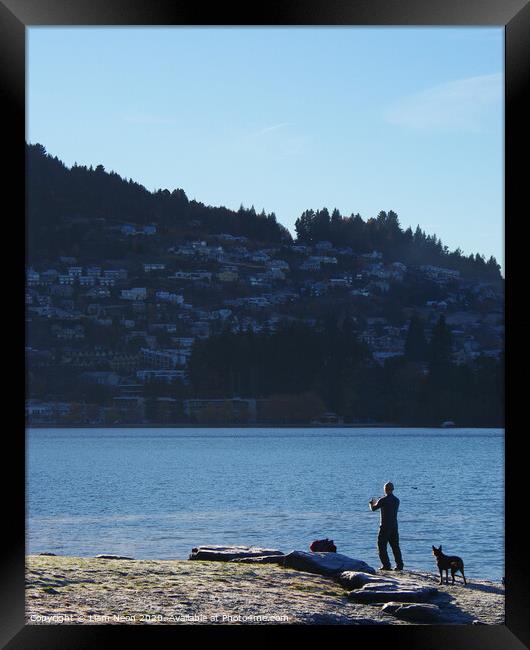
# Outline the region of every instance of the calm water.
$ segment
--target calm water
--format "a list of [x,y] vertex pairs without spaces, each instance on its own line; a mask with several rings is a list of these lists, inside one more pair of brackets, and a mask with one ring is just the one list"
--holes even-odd
[[334,538],[338,551],[380,566],[375,546],[380,513],[370,513],[367,502],[371,496],[381,496],[384,482],[391,480],[401,501],[399,516],[401,546],[406,568],[436,569],[430,546],[442,544],[445,553],[462,555],[468,577],[499,580],[504,574],[504,435],[502,429],[153,429],[28,429],[27,434],[27,552],[52,552],[65,555],[92,556],[101,553],[123,554],[138,558],[186,558],[193,546],[204,544],[258,544],[283,550],[306,549],[311,540],[321,537]]

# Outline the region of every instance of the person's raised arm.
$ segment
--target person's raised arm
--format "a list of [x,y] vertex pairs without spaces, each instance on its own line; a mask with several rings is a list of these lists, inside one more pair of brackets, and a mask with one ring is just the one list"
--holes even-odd
[[373,497],[369,502],[369,504],[371,511],[373,511],[378,509],[381,507],[380,503],[381,499],[377,500],[376,501]]

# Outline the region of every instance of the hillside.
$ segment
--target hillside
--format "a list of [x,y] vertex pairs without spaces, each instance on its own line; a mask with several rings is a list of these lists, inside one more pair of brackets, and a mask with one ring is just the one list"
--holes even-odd
[[[292,243],[292,238],[287,229],[278,223],[274,214],[256,213],[253,207],[249,209],[241,207],[237,212],[224,207],[214,207],[189,199],[183,189],[149,191],[137,182],[123,178],[113,171],[107,172],[101,163],[94,168],[77,165],[68,168],[56,157],[49,155],[42,144],[26,144],[27,193],[30,257],[38,257],[56,246],[59,237],[64,255],[71,254],[71,249],[82,245],[84,236],[98,223],[106,222],[115,223],[156,224],[159,229],[173,235],[200,237],[222,232],[264,243]],[[321,210],[306,210],[296,221],[297,243],[313,245],[321,241],[330,241],[334,246],[350,247],[354,253],[368,253],[373,250],[381,251],[386,261],[440,266],[460,271],[464,277],[487,280],[500,280],[500,267],[493,256],[487,261],[478,253],[465,256],[459,249],[451,252],[436,235],[429,235],[419,228],[402,230],[395,211],[381,211],[376,218],[362,219],[359,214],[344,216],[336,209],[331,213],[325,208]]]
[[274,214],[257,214],[253,208],[235,211],[222,207],[214,207],[189,199],[183,189],[148,191],[145,187],[114,172],[107,172],[102,165],[88,167],[77,165],[68,168],[59,159],[48,154],[42,144],[26,145],[28,239],[30,258],[35,259],[59,250],[66,256],[83,244],[85,236],[103,223],[111,224],[130,223],[141,225],[156,223],[158,228],[172,235],[200,237],[207,233],[225,232],[238,236],[246,236],[264,242],[276,243],[292,241],[289,232],[277,222]]
[[94,169],[75,165],[70,169],[39,145],[28,145],[28,249],[26,281],[28,385],[27,422],[66,424],[226,424],[393,423],[416,426],[452,421],[461,426],[503,426],[504,294],[497,261],[448,251],[436,237],[401,229],[396,214],[391,211],[364,222],[358,214],[343,218],[337,211],[306,212],[297,222],[297,241],[271,216],[242,208],[236,212],[188,200],[183,190],[148,192],[145,188],[99,166]]

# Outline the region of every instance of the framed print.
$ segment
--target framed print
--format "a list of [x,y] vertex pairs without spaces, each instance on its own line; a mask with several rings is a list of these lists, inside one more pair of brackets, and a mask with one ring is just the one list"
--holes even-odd
[[510,302],[516,297],[506,277],[505,235],[520,210],[524,170],[513,162],[522,151],[529,9],[523,0],[506,2],[298,3],[220,10],[168,2],[72,2],[0,0],[2,93],[6,110],[6,219],[20,225],[24,259],[23,343],[24,421],[8,429],[10,474],[4,474],[9,541],[2,568],[2,640],[6,648],[92,646],[112,634],[206,635],[331,633],[410,647],[526,647],[528,584],[521,506],[525,488],[514,464],[524,451],[511,411],[512,357]]

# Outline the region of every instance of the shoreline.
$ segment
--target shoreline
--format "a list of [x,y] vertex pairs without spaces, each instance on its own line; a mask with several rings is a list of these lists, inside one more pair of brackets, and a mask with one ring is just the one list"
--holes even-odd
[[193,424],[169,424],[165,423],[143,424],[117,424],[101,425],[79,424],[70,425],[64,424],[34,424],[26,425],[26,428],[99,428],[103,429],[120,428],[136,428],[140,429],[145,428],[196,428],[200,429],[233,428],[249,429],[258,428],[364,428],[413,428],[411,427],[399,427],[395,425],[387,423],[377,424],[349,424],[345,425],[341,424],[324,424],[320,425],[312,424],[297,424],[293,425],[285,424],[246,424],[234,423],[209,425]]
[[[78,559],[82,561],[100,560],[101,558],[96,555],[85,555],[79,554],[71,555],[58,552],[44,552],[46,551],[30,552],[26,551],[25,558],[58,558],[60,560]],[[189,562],[189,553],[184,557],[130,557],[129,561],[137,563],[160,562],[164,563],[169,562]],[[413,566],[407,566],[406,570],[414,573],[438,575],[436,565],[433,558],[433,562],[429,567]],[[483,576],[476,578],[472,576],[470,580],[476,582],[485,582],[502,586],[502,576],[494,577]],[[123,560],[126,556],[115,555],[116,561]]]
[[222,424],[210,425],[188,424],[175,424],[160,423],[156,424],[118,424],[100,425],[78,424],[25,424],[26,429],[56,428],[77,429],[193,429],[265,429],[360,429],[369,428],[392,429],[438,429],[446,431],[459,430],[488,430],[495,429],[504,430],[505,426],[465,426],[445,427],[433,425],[425,425],[407,426],[388,423],[376,424],[372,423],[348,424],[298,424],[294,425],[284,424]]
[[[439,576],[433,572],[410,570],[391,574],[378,572],[370,578],[382,585],[389,580],[401,590],[433,591],[428,603],[417,599],[415,604],[383,602],[363,602],[351,597],[355,591],[343,586],[337,577],[320,575],[278,565],[204,560],[142,560],[46,555],[26,555],[26,623],[31,624],[339,624],[403,625],[430,623],[454,625],[504,625],[504,586],[487,580],[468,580],[467,587],[457,578],[455,585],[438,585]],[[409,618],[411,610],[420,619]],[[404,607],[402,616],[394,610]],[[434,614],[435,620],[425,618]]]

